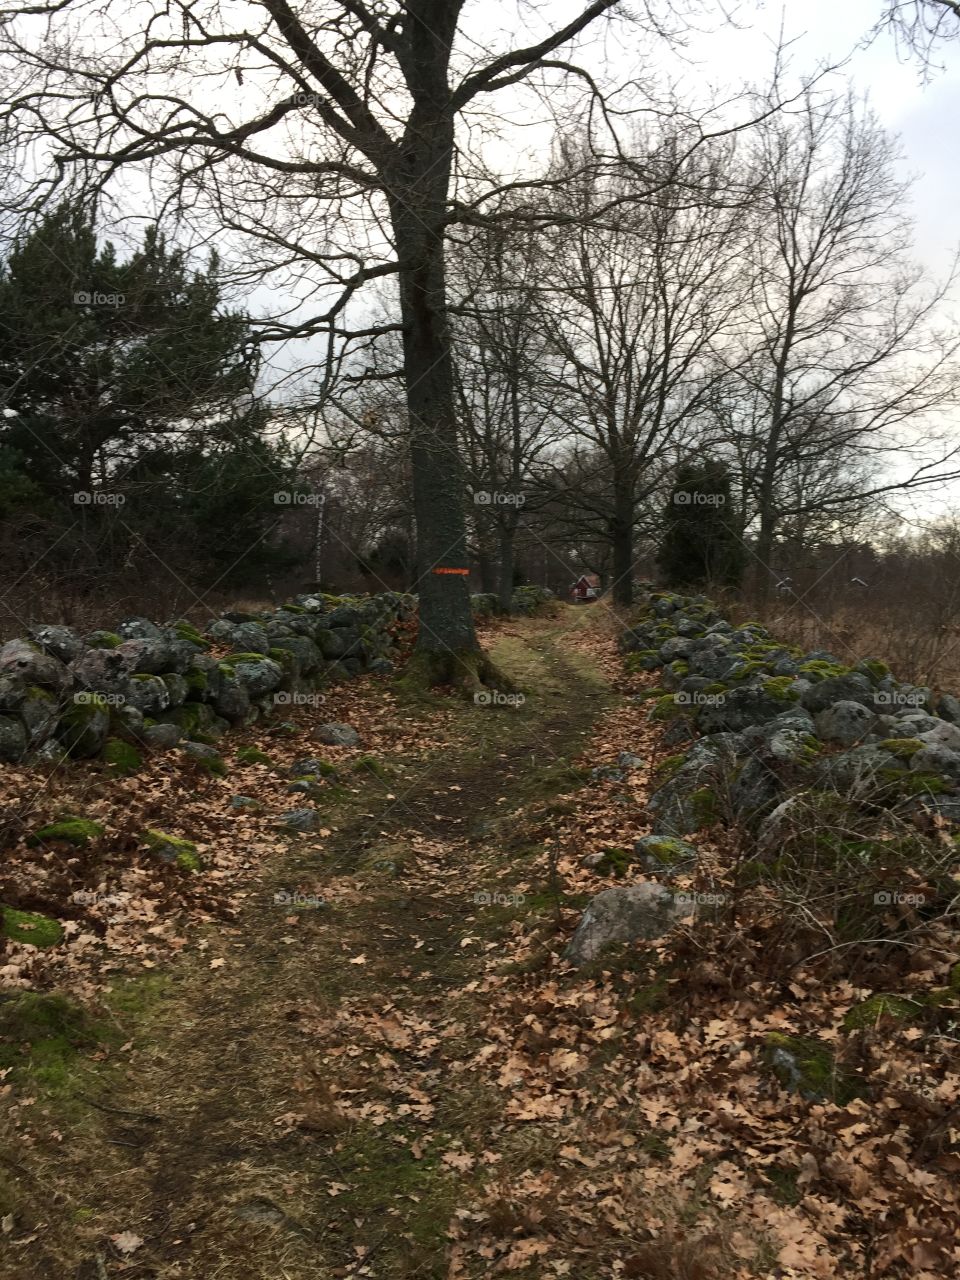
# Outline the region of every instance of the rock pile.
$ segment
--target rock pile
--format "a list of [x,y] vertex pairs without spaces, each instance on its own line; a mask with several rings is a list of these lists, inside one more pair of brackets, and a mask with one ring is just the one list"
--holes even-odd
[[113,630],[98,630],[83,636],[65,625],[41,625],[0,647],[0,761],[104,756],[120,773],[136,767],[138,748],[167,749],[185,740],[203,748],[232,726],[243,725],[301,702],[322,701],[317,692],[333,682],[368,672],[390,673],[395,652],[392,627],[413,615],[416,601],[393,592],[371,597],[303,595],[277,609],[256,613],[226,612],[202,632],[184,619],[163,626],[141,617],[126,619]]

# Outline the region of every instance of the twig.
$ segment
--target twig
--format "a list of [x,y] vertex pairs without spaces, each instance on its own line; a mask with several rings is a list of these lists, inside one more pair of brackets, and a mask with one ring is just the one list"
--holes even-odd
[[154,1122],[161,1122],[164,1117],[150,1113],[142,1113],[130,1110],[108,1106],[97,1101],[84,1094],[79,1094],[81,1098],[98,1109],[107,1113],[123,1115],[132,1117],[143,1120]]

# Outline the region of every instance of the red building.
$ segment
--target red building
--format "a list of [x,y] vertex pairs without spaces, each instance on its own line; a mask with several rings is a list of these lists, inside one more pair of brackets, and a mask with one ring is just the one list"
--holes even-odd
[[600,592],[600,578],[594,574],[583,574],[570,588],[575,602],[582,603],[597,599]]

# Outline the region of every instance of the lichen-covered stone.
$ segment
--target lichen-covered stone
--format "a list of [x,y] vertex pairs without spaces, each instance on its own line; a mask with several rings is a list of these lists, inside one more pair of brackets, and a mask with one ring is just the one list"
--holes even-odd
[[163,862],[176,865],[185,871],[196,872],[202,870],[202,862],[195,844],[189,840],[157,829],[147,829],[141,836],[149,851]]
[[346,724],[333,722],[321,725],[315,730],[314,735],[321,743],[338,746],[349,747],[357,747],[360,743],[360,734],[351,726]]
[[639,940],[651,940],[665,935],[685,912],[685,908],[676,903],[673,893],[657,883],[648,882],[605,890],[593,898],[585,910],[574,934],[564,953],[564,958],[576,967],[595,960],[611,946]]
[[181,751],[195,762],[206,772],[219,777],[227,776],[227,765],[217,750],[210,745],[191,741],[183,741],[181,745]]
[[96,821],[68,814],[36,830],[28,839],[28,843],[35,844],[54,840],[66,842],[78,847],[83,847],[91,841],[102,837],[105,832],[105,827]]
[[6,675],[27,684],[61,690],[70,682],[68,668],[58,659],[35,644],[22,639],[14,639],[5,643],[0,649],[0,675]]

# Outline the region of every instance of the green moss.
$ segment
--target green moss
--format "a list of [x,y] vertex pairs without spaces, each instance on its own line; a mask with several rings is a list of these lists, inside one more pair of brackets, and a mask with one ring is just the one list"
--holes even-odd
[[838,1071],[833,1055],[828,1047],[815,1039],[770,1032],[765,1038],[765,1059],[785,1088],[796,1090],[811,1100],[831,1100],[842,1106],[866,1093],[865,1082],[855,1077],[849,1077]]
[[638,692],[634,697],[634,700],[640,703],[662,698],[667,694],[665,690],[659,687],[655,687]]
[[179,620],[173,624],[173,629],[179,638],[203,649],[210,649],[210,643],[192,624],[185,620]]
[[[226,777],[228,773],[228,769],[226,763],[221,756],[217,755],[212,757],[191,756],[192,762],[205,772],[213,776],[220,777]],[[209,742],[202,744],[209,745]]]
[[370,755],[364,755],[357,759],[352,766],[354,772],[362,772],[371,774],[382,780],[388,779],[389,773],[385,766],[374,757]]
[[631,852],[621,847],[608,847],[603,850],[603,860],[598,866],[598,870],[603,874],[611,874],[620,879],[625,875],[633,860]]
[[186,674],[185,678],[189,692],[195,695],[201,695],[205,693],[209,686],[208,672],[198,668],[191,668]]
[[251,746],[242,746],[237,749],[236,756],[239,763],[244,764],[263,764],[272,767],[274,762],[267,754],[258,748]]
[[28,843],[35,844],[50,840],[61,840],[79,847],[85,846],[90,840],[100,838],[106,830],[100,823],[73,815],[65,815],[56,821],[39,829],[28,838]]
[[219,669],[221,673],[231,678],[234,678],[236,674],[235,667],[230,662],[222,661],[219,664]]
[[655,776],[658,782],[665,781],[674,775],[678,770],[686,762],[686,757],[684,753],[677,753],[669,756],[663,759],[657,766],[655,772]]
[[825,679],[850,674],[851,668],[837,663],[831,663],[824,660],[816,659],[800,664],[798,669],[800,673],[818,682]]
[[290,603],[281,605],[281,609],[287,612],[298,614],[304,614],[309,611],[305,607]]
[[58,944],[64,936],[62,926],[55,919],[38,913],[26,912],[7,906],[0,906],[2,914],[2,935],[12,941],[31,944],[39,948],[47,948]]
[[87,637],[86,642],[89,648],[102,649],[115,649],[123,642],[122,637],[115,633],[104,630],[100,630],[92,633]]
[[718,822],[721,816],[719,801],[715,792],[712,788],[705,786],[693,792],[689,797],[689,802],[694,820],[700,828],[711,826]]
[[643,846],[644,852],[649,854],[667,867],[690,859],[690,849],[684,842],[670,836],[663,836],[656,839],[647,839]]
[[915,1001],[898,995],[881,993],[872,996],[849,1010],[843,1021],[844,1028],[850,1030],[873,1027],[885,1016],[900,1022],[914,1022],[922,1012],[922,1005]]
[[174,863],[183,870],[197,872],[202,869],[202,863],[195,844],[189,840],[155,829],[146,829],[141,838],[151,851],[157,854],[165,861]]
[[774,699],[784,701],[796,701],[799,695],[795,689],[791,688],[793,677],[787,676],[771,677],[763,682],[763,689],[765,694]]
[[904,759],[908,758],[923,748],[925,744],[921,740],[905,738],[906,739],[888,739],[878,743],[880,747],[894,755]]
[[81,729],[100,712],[106,712],[109,716],[109,707],[102,695],[95,693],[87,693],[82,701],[72,701],[60,719],[61,726],[65,724],[72,728]]
[[677,659],[670,663],[671,669],[675,676],[682,678],[686,677],[689,673],[689,663],[681,659]]
[[943,794],[951,791],[950,786],[937,774],[917,772],[902,772],[891,769],[885,769],[880,771],[881,776],[887,781],[895,785],[908,796],[915,796],[929,794]]
[[117,776],[124,776],[134,773],[142,767],[142,758],[139,752],[130,744],[116,737],[107,740],[103,753],[104,759],[112,773]]
[[81,1007],[60,995],[24,993],[0,1004],[0,1069],[12,1072],[13,1079],[47,1094],[58,1094],[68,1089],[80,1054],[94,1050],[102,1038],[95,1023]]
[[890,675],[890,669],[888,665],[882,661],[877,659],[864,659],[858,665],[858,669],[869,675],[874,681],[878,683],[885,678]]
[[655,706],[650,714],[650,718],[655,721],[668,721],[683,714],[685,709],[682,704],[678,704],[673,694],[668,694],[658,699]]
[[232,664],[247,662],[261,662],[267,659],[266,654],[252,652],[246,653],[243,652],[239,653],[234,652],[227,655],[227,660]]

